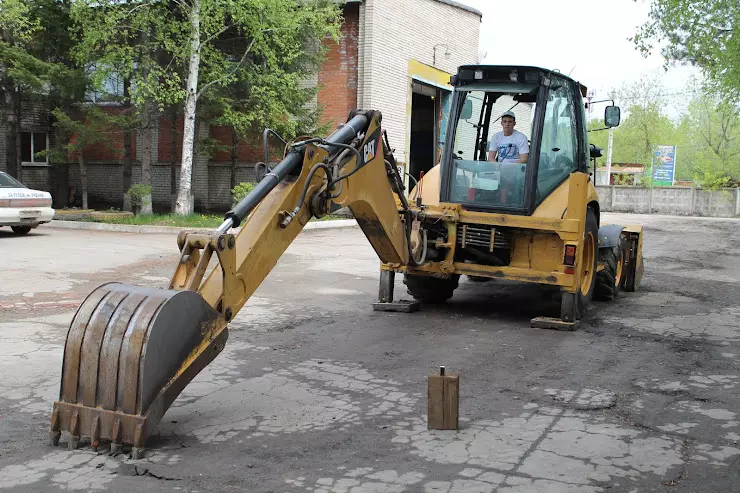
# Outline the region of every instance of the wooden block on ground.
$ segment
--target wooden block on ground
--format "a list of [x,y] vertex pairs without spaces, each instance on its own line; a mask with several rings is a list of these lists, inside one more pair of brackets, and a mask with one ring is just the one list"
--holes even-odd
[[572,331],[576,330],[577,326],[577,322],[567,322],[557,318],[545,317],[537,317],[530,320],[531,327],[535,328],[559,330],[564,331]]
[[400,301],[398,302],[379,302],[373,304],[373,310],[376,311],[401,312],[409,313],[414,312],[419,310],[420,303],[416,301]]
[[445,375],[443,371],[438,374],[428,375],[428,429],[453,430],[457,430],[459,425],[459,376],[455,375]]

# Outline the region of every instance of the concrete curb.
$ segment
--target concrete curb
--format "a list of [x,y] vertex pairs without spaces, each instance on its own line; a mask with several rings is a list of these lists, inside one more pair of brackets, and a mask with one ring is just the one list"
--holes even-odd
[[[163,234],[173,233],[177,234],[181,231],[211,231],[217,228],[174,227],[145,225],[132,225],[60,220],[54,220],[45,225],[41,225],[40,228],[47,228],[66,229],[134,233],[156,233]],[[304,230],[312,230],[346,228],[357,226],[356,219],[349,219],[347,220],[337,220],[317,221],[309,222],[304,228]],[[237,228],[232,231],[237,232],[242,228]]]

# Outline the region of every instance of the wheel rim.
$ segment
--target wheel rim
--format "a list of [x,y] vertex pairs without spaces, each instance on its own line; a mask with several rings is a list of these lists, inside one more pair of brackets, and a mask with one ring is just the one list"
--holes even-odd
[[595,255],[594,242],[594,236],[590,231],[586,236],[584,243],[584,247],[581,270],[581,277],[582,281],[581,288],[581,293],[584,297],[588,295],[591,285],[594,273],[593,271]]
[[617,262],[615,276],[615,286],[619,286],[621,283],[623,268],[624,260],[622,255],[621,254],[617,260]]

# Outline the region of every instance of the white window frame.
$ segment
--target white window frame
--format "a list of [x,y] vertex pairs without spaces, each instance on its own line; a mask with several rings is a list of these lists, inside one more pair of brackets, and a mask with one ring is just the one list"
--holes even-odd
[[[48,131],[44,132],[38,131],[21,131],[20,134],[31,134],[31,160],[35,159],[35,154],[37,151],[33,148],[34,144],[34,140],[33,135],[35,134],[44,133],[46,138],[46,149],[48,150],[50,146],[50,136]],[[46,167],[50,166],[49,161],[49,157],[48,154],[45,158],[45,161],[22,161],[21,164],[22,166],[31,167]]]

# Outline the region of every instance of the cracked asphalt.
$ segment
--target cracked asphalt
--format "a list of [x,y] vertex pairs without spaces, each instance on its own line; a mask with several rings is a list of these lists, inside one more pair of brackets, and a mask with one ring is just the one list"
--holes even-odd
[[[615,302],[593,304],[576,333],[530,329],[530,317],[557,314],[557,307],[546,290],[522,284],[462,282],[451,301],[410,314],[372,312],[378,277],[378,259],[358,228],[304,231],[232,323],[226,350],[187,387],[167,413],[142,460],[81,448],[74,451],[47,445],[51,404],[58,396],[64,338],[75,308],[95,286],[112,280],[153,287],[165,287],[177,261],[176,234],[134,234],[40,228],[21,238],[0,229],[0,485],[0,490],[30,492],[84,491],[279,492],[349,493],[372,492],[734,492],[740,490],[740,402],[737,391],[740,380],[740,221],[720,219],[606,214],[602,221],[644,224],[645,277],[638,293],[622,293]],[[426,429],[426,378],[441,365],[460,377],[460,429],[453,432]],[[395,297],[408,298],[398,275]]]

